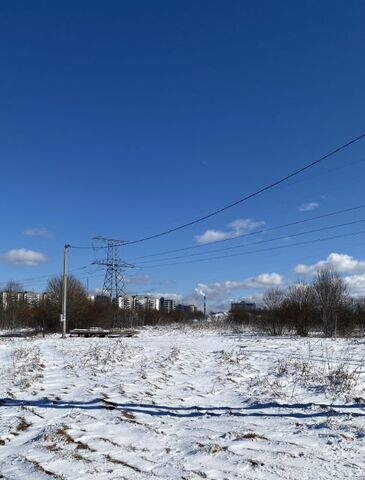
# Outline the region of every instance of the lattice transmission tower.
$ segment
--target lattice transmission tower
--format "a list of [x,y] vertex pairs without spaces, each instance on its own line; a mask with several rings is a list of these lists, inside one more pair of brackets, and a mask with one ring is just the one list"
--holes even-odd
[[105,266],[106,269],[103,286],[102,295],[110,298],[112,302],[118,302],[118,298],[125,295],[124,284],[124,279],[123,270],[134,267],[134,265],[129,264],[121,260],[119,254],[119,248],[124,242],[121,240],[114,239],[99,236],[93,238],[106,244],[107,254],[106,259],[101,260],[97,260],[93,263],[98,265]]

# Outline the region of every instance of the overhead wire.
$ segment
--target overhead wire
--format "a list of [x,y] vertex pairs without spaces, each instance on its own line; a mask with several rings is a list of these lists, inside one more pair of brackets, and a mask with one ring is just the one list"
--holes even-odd
[[[15,280],[15,281],[20,283],[23,285],[41,283],[36,281],[45,279],[45,282],[54,277],[61,274],[58,272],[56,273],[46,274],[34,277],[27,277]],[[80,270],[84,270],[92,266],[92,264],[86,264],[86,265],[74,268],[70,270],[69,269],[69,273],[73,273]],[[0,285],[5,285],[10,282],[8,281],[1,281]]]
[[[292,234],[289,233],[283,236],[267,239],[257,241],[246,244],[242,244],[223,248],[211,250],[205,252],[193,253],[171,257],[163,259],[163,261],[175,260],[176,259],[187,258],[196,256],[207,255],[214,253],[231,250],[246,248],[255,245],[273,242],[275,241],[288,239],[301,236],[320,232],[357,224],[365,222],[365,219],[361,219],[348,222],[327,226],[301,232],[292,233]],[[139,265],[150,263],[156,260],[147,260],[139,263]]]
[[[211,212],[203,216],[194,219],[190,221],[155,234],[140,238],[135,240],[129,241],[123,243],[124,246],[131,245],[143,242],[164,236],[191,226],[217,215],[265,192],[272,189],[305,171],[315,166],[357,142],[365,138],[365,132],[325,154],[316,160],[309,163],[298,169],[291,172],[275,181],[274,181],[255,191],[237,200]],[[98,249],[107,248],[107,246],[93,247],[95,246],[84,246],[70,245],[71,248],[80,249]]]
[[281,245],[267,248],[254,250],[246,252],[234,253],[236,254],[223,255],[199,259],[182,261],[182,262],[165,263],[145,266],[141,266],[137,265],[137,268],[144,269],[157,268],[169,266],[184,265],[188,264],[205,262],[219,259],[235,257],[247,255],[269,251],[273,251],[283,249],[317,243],[325,241],[365,234],[365,230],[360,230],[362,231],[353,232],[315,239],[294,243],[289,243],[285,245]]
[[181,248],[154,253],[132,258],[132,261],[138,260],[146,258],[150,258],[177,252],[200,248],[206,248],[212,245],[219,243],[236,240],[236,239],[250,237],[256,235],[273,231],[297,225],[307,223],[312,221],[319,220],[333,216],[354,211],[365,208],[365,203],[357,206],[339,210],[300,220],[288,223],[249,232],[241,234],[226,238],[215,240],[208,243],[194,245]]

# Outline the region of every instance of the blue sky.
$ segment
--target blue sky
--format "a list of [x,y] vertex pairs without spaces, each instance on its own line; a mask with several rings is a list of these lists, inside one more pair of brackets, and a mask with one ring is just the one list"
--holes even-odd
[[[311,161],[365,130],[364,1],[251,2],[241,1],[168,2],[126,1],[35,1],[2,2],[0,9],[0,122],[1,194],[0,280],[21,279],[27,288],[44,289],[47,277],[61,271],[63,244],[90,245],[92,236],[102,235],[131,240],[179,225],[229,203]],[[207,230],[242,233],[263,222],[269,227],[364,203],[363,188],[365,168],[365,142],[361,142],[284,185],[195,226],[158,239],[122,249],[124,259],[138,265],[138,256],[194,245]],[[127,284],[129,291],[175,293],[190,296],[199,283],[206,286],[217,306],[225,299],[257,296],[265,285],[289,282],[298,278],[297,264],[312,265],[327,258],[332,252],[353,257],[353,263],[342,255],[335,265],[355,285],[356,293],[365,292],[363,235],[309,245],[197,263],[134,270]],[[252,241],[365,218],[365,209],[278,232],[250,237]],[[95,251],[72,250],[70,257],[71,270],[95,261]],[[102,286],[102,273],[93,267],[78,271],[83,281],[88,277],[91,290]],[[363,227],[359,225],[335,229],[331,234],[350,233]],[[311,234],[301,240],[316,239],[322,234]],[[239,239],[220,246],[238,245]],[[314,203],[312,211],[301,207]],[[261,276],[276,273],[279,277]]]

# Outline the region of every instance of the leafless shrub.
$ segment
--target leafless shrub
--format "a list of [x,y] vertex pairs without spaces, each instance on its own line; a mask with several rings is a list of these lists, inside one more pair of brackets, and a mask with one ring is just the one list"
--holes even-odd
[[327,267],[319,271],[313,285],[317,303],[321,314],[323,333],[327,336],[332,336],[337,333],[338,316],[341,306],[343,306],[347,298],[347,287],[345,281],[340,277],[338,273]]
[[105,372],[117,365],[122,363],[126,356],[128,351],[127,347],[122,340],[116,339],[116,341],[112,343],[101,342],[97,341],[91,344],[87,350],[82,355],[82,362],[85,367],[89,367],[97,371]]
[[242,352],[242,350],[238,347],[227,350],[223,350],[218,352],[218,359],[222,364],[231,365],[238,365],[242,366],[246,364],[248,360],[248,358],[246,354]]
[[41,363],[40,350],[38,346],[29,343],[15,349],[12,355],[12,366],[14,383],[23,389],[28,388],[36,381],[42,378],[43,374],[42,372],[43,364]]
[[322,391],[327,394],[334,397],[343,395],[347,396],[353,392],[358,383],[360,374],[359,367],[352,366],[349,362],[350,353],[348,348],[343,349],[340,353],[336,352],[326,347],[319,351],[320,358],[314,358],[312,350],[309,350],[307,355],[299,357],[294,356],[277,361],[272,371],[276,377],[284,381],[286,387],[290,386],[293,396],[297,385],[314,391]]

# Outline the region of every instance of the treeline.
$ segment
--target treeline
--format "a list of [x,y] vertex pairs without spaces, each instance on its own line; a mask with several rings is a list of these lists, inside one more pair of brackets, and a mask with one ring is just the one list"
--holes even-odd
[[304,337],[315,331],[320,332],[326,337],[341,336],[347,336],[356,333],[364,335],[365,323],[365,298],[354,298],[350,296],[345,282],[339,274],[328,268],[322,268],[311,283],[300,282],[292,285],[286,289],[274,288],[268,289],[263,297],[263,308],[250,312],[239,309],[231,311],[229,315],[229,321],[235,325],[249,325],[255,330],[265,332],[271,335],[281,335],[289,333],[294,333]]
[[[104,297],[96,297],[95,300],[90,300],[84,285],[76,278],[71,275],[68,279],[67,294],[67,330],[78,328],[87,328],[93,326],[99,326],[104,328],[125,327],[148,325],[160,325],[188,321],[194,318],[199,318],[204,315],[200,312],[194,313],[173,311],[172,313],[159,311],[130,311],[122,310],[108,299]],[[29,328],[46,333],[58,332],[61,330],[60,315],[62,308],[62,295],[63,287],[62,276],[49,280],[44,297],[35,301],[24,300],[25,296],[20,293],[24,291],[21,285],[15,282],[10,282],[6,285],[1,293],[0,302],[0,329],[12,330],[23,328]]]

